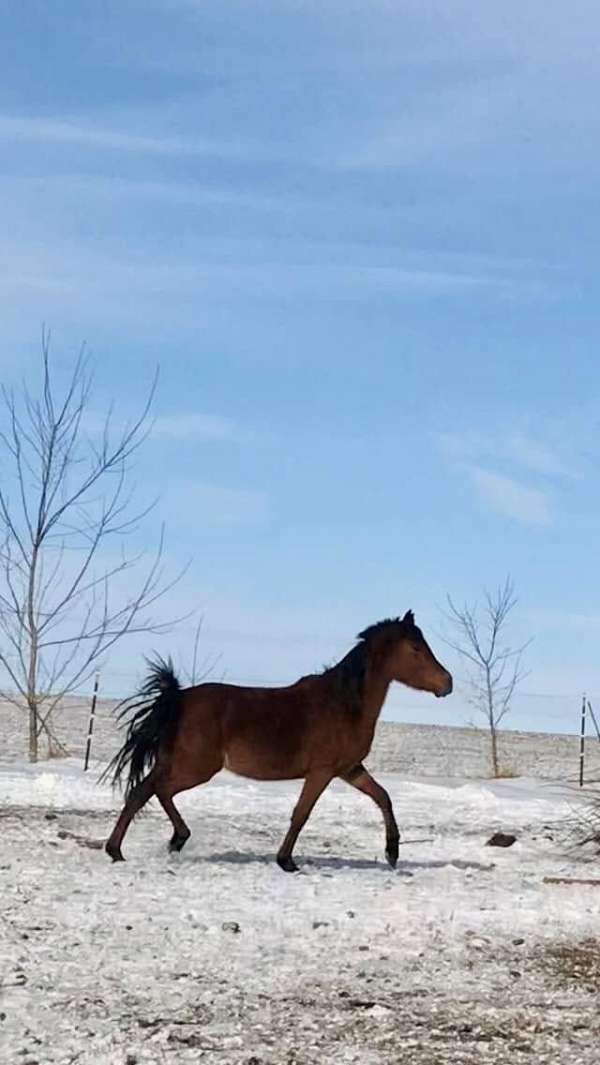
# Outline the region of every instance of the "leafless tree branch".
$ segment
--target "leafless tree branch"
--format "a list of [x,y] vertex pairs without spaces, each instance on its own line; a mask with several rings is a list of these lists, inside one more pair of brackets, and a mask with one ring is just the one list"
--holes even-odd
[[500,724],[509,712],[516,689],[526,675],[521,666],[523,654],[530,644],[531,639],[518,647],[504,646],[504,636],[511,614],[517,603],[513,581],[509,576],[494,592],[485,591],[482,609],[475,604],[459,606],[448,596],[448,610],[446,616],[456,636],[446,641],[468,664],[471,705],[485,717],[490,734],[492,768],[495,777],[500,771],[498,752],[497,731]]
[[[82,344],[62,396],[56,390],[50,350],[50,333],[43,328],[41,342],[41,388],[35,395],[25,383],[20,397],[3,387],[4,424],[0,426],[0,441],[6,454],[0,482],[0,671],[11,688],[6,697],[27,712],[30,758],[37,761],[39,737],[43,731],[51,738],[51,720],[62,699],[87,680],[117,641],[138,632],[165,632],[177,619],[162,623],[153,617],[152,608],[181,577],[166,582],[163,572],[163,530],[155,556],[134,593],[119,588],[125,574],[130,575],[143,564],[143,554],[126,551],[122,539],[136,530],[155,505],[134,509],[128,467],[151,430],[150,413],[157,386],[156,373],[139,415],[120,430],[114,430],[111,405],[95,438],[84,430],[92,394],[93,376],[88,350]],[[121,540],[121,558],[106,557],[106,548]]]

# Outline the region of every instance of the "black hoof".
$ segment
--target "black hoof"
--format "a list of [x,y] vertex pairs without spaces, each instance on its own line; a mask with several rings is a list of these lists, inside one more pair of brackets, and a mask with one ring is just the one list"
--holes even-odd
[[113,862],[120,862],[125,861],[120,849],[114,847],[107,843],[105,847],[106,852]]
[[283,857],[277,856],[277,862],[281,869],[286,872],[291,873],[297,872],[298,868],[297,866],[291,857]]
[[397,842],[386,847],[386,858],[391,868],[395,868],[397,864],[399,851],[398,843]]
[[176,853],[180,852],[183,848],[189,837],[190,836],[186,836],[174,835],[170,841],[169,846],[169,853]]

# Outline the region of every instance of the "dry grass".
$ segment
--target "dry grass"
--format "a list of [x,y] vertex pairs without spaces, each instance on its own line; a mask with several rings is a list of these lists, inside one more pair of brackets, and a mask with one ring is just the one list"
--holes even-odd
[[552,944],[543,951],[543,968],[563,986],[571,990],[578,990],[597,995],[600,987],[600,940],[590,938],[574,944]]

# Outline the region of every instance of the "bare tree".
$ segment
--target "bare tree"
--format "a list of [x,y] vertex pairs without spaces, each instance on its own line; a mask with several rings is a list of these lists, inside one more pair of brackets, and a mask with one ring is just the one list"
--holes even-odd
[[221,653],[210,655],[205,655],[201,661],[199,657],[200,641],[205,617],[201,614],[195,627],[191,670],[182,665],[181,671],[189,687],[198,686],[210,677],[219,663],[222,657]]
[[[123,542],[126,534],[133,532],[151,508],[135,514],[128,484],[129,461],[147,436],[156,379],[138,417],[123,428],[113,431],[111,408],[98,425],[90,405],[92,376],[85,348],[81,349],[62,394],[57,396],[50,357],[50,336],[42,331],[42,385],[38,396],[25,385],[19,398],[3,387],[5,422],[0,431],[4,454],[0,486],[0,669],[3,674],[1,696],[24,710],[28,723],[29,760],[38,760],[40,735],[53,739],[52,716],[63,697],[84,685],[114,643],[134,633],[164,631],[169,623],[156,623],[149,610],[174,582],[164,584],[162,569],[162,532],[155,555],[146,565],[143,554],[127,552]],[[131,570],[136,588],[131,592]]]
[[513,581],[509,577],[493,592],[485,591],[482,609],[476,604],[459,608],[448,595],[448,616],[457,638],[446,641],[468,664],[470,700],[475,709],[485,717],[490,734],[490,750],[493,775],[498,778],[500,771],[498,752],[498,727],[509,711],[516,688],[525,675],[521,667],[522,655],[531,640],[516,648],[505,644],[505,635],[510,615],[517,603]]

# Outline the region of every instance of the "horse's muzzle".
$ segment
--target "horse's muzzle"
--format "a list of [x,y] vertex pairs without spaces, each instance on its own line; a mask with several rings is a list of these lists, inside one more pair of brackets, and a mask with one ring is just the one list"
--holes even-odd
[[448,672],[446,681],[444,685],[440,687],[440,690],[436,692],[436,697],[445,697],[453,692],[453,681],[452,677]]

